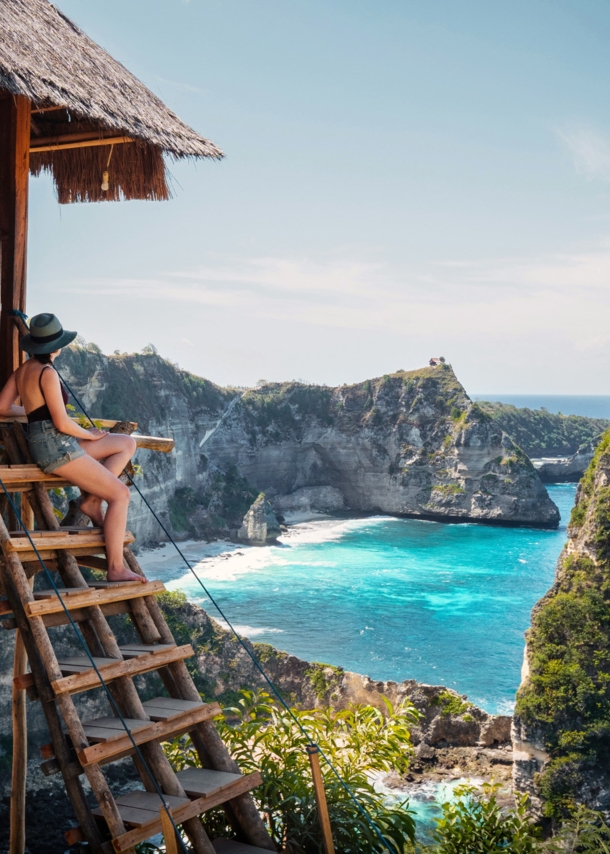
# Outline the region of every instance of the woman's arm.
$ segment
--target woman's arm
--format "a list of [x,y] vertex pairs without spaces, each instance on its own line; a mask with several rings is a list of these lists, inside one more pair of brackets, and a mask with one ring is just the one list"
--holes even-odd
[[4,417],[11,416],[16,416],[25,415],[24,407],[15,405],[15,401],[18,395],[15,373],[13,373],[0,393],[0,416]]
[[101,439],[106,433],[96,428],[89,430],[84,429],[70,419],[66,411],[61,392],[60,380],[55,370],[44,370],[41,379],[42,391],[54,425],[60,432],[82,439],[92,440]]

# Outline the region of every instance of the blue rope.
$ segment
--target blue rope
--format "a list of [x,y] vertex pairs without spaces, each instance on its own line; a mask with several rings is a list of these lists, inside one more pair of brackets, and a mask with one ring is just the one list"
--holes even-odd
[[[150,512],[199,584],[202,589],[235,636],[279,701],[308,741],[310,745],[315,746],[347,794],[376,835],[379,841],[385,848],[398,854],[392,843],[386,839],[377,825],[352,792],[349,786],[342,778],[327,755],[314,743],[306,730],[285,701],[277,688],[262,666],[260,662],[238,633],[214,597],[199,577],[190,563],[161,520],[129,473],[124,471]],[[95,423],[77,396],[61,374],[57,371],[58,375],[77,404],[94,427]]]
[[11,496],[1,478],[0,484],[20,525],[23,529],[61,605],[76,635],[96,674],[117,717],[120,721],[131,741],[137,755],[153,783],[157,793],[161,800],[162,804],[168,815],[181,845],[184,854],[189,854],[177,828],[168,805],[160,788],[133,737],[130,730],[97,666],[93,657],[90,652],[80,629],[75,621],[61,596],[53,578],[45,563],[40,555],[33,539],[27,530]]

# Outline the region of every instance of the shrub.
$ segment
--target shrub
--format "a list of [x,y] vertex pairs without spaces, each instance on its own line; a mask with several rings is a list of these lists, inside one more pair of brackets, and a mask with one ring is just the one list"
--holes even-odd
[[[271,835],[289,854],[319,854],[323,851],[308,756],[305,749],[308,741],[293,718],[265,692],[242,691],[237,706],[224,710],[216,724],[221,736],[244,774],[259,770],[264,782],[253,794],[258,807],[266,818]],[[395,710],[388,701],[386,717],[376,707],[361,705],[339,711],[328,708],[306,711],[293,709],[292,713],[331,762],[398,854],[412,850],[415,822],[405,802],[388,803],[385,796],[375,791],[369,775],[373,772],[406,771],[412,754],[410,728],[420,717],[409,702]],[[336,849],[344,854],[372,854],[383,850],[378,839],[326,762],[320,759]],[[174,740],[165,750],[176,769],[200,764],[190,741],[188,737]],[[219,809],[205,813],[204,824],[210,837],[233,835],[224,812]]]

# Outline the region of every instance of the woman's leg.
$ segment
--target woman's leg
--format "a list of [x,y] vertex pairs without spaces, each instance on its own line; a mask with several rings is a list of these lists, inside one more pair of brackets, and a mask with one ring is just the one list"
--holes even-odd
[[92,493],[98,498],[107,502],[108,507],[104,523],[104,530],[108,568],[108,581],[122,581],[133,580],[144,581],[144,579],[127,569],[123,562],[123,553],[124,539],[130,495],[128,487],[124,484],[104,466],[89,456],[85,455],[56,469],[54,473],[64,478],[88,493]]
[[[113,474],[118,477],[121,473],[135,452],[136,448],[135,440],[130,436],[123,434],[109,434],[102,439],[96,441],[88,440],[78,440],[80,445],[87,454],[99,462]],[[81,511],[90,517],[95,525],[102,527],[104,523],[104,515],[102,509],[102,498],[87,492],[83,497],[80,507]]]

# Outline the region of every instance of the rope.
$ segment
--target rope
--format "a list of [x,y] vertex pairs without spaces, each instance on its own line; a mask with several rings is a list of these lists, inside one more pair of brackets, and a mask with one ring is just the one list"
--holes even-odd
[[[393,844],[386,839],[377,825],[352,792],[349,786],[342,778],[327,755],[315,744],[306,730],[285,701],[258,659],[238,633],[214,597],[199,577],[190,563],[161,520],[129,473],[125,471],[136,491],[166,536],[197,581],[201,588],[219,613],[283,707],[308,741],[310,745],[315,746],[349,797],[376,835],[380,843],[391,852],[396,852]],[[94,421],[63,376],[57,371],[61,380],[85,416],[95,426]]]
[[144,758],[129,729],[123,716],[120,711],[87,646],[81,631],[62,598],[51,574],[40,554],[30,533],[26,528],[14,502],[3,481],[0,478],[0,484],[20,525],[23,529],[60,603],[78,639],[96,674],[117,717],[124,728],[134,748],[137,755],[153,783],[157,793],[170,820],[181,845],[184,854],[189,854],[175,823],[168,804],[165,800],[164,795]]

